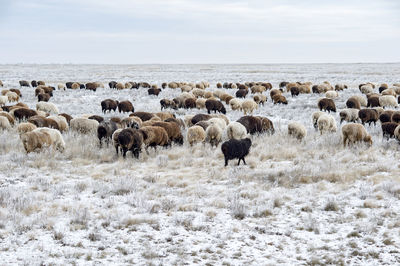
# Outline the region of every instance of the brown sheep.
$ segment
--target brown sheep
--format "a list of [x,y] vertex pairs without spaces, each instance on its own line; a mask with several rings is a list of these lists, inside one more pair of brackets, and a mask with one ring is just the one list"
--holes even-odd
[[48,147],[52,145],[53,143],[52,139],[49,133],[43,131],[39,131],[35,130],[36,131],[32,131],[22,134],[20,137],[24,147],[27,153],[40,149],[44,147]]
[[25,87],[24,86],[26,87],[30,87],[30,85],[28,81],[24,80],[20,80],[19,83],[21,87]]
[[197,126],[201,126],[205,131],[207,128],[210,124],[210,122],[203,120],[204,121],[200,121],[195,124]]
[[352,97],[349,98],[346,102],[346,106],[349,108],[361,109],[361,105],[358,99],[357,98],[352,96]]
[[66,119],[69,126],[70,122],[73,118],[73,117],[68,114],[64,113],[62,113],[58,115],[65,117],[65,119]]
[[169,143],[168,135],[165,129],[161,127],[157,126],[145,126],[139,129],[143,136],[143,141],[146,147],[146,148],[150,146],[154,147],[159,146],[167,146]]
[[130,150],[135,158],[139,158],[139,153],[140,153],[143,142],[143,136],[139,130],[131,128],[122,129],[119,133],[113,134],[113,138],[117,137],[117,141],[116,150],[118,155],[118,147],[121,147],[124,159],[126,156],[126,154],[128,150]]
[[196,115],[192,117],[191,121],[192,125],[194,125],[201,121],[206,121],[212,118],[213,116],[206,114],[196,114]]
[[261,94],[257,94],[253,96],[253,100],[258,104],[260,104],[264,105],[264,104],[267,100],[267,99],[266,95]]
[[324,110],[325,111],[332,112],[330,111],[336,112],[336,108],[335,104],[333,100],[328,98],[323,98],[318,101],[318,104],[317,104],[320,111]]
[[392,116],[394,112],[395,111],[388,110],[383,112],[382,112],[379,117],[379,119],[381,122],[382,123],[391,122],[392,120]]
[[112,112],[110,111],[113,110],[115,112],[118,106],[118,101],[110,99],[106,99],[101,102],[102,112],[105,113],[106,113],[106,111]]
[[155,116],[154,114],[147,112],[134,112],[128,116],[134,116],[138,117],[144,122],[148,120],[149,120]]
[[225,103],[228,104],[229,104],[230,100],[232,100],[234,97],[230,95],[228,96],[226,96],[225,99]]
[[276,104],[288,104],[286,97],[281,94],[275,94],[272,98],[272,99],[275,105]]
[[263,125],[262,121],[259,117],[251,116],[244,116],[239,119],[236,121],[240,123],[246,128],[247,132],[247,133],[252,134],[261,133],[263,130]]
[[248,93],[248,90],[244,89],[239,89],[235,94],[237,98],[245,98]]
[[153,126],[158,126],[164,128],[168,134],[169,142],[174,142],[178,144],[183,144],[183,137],[182,135],[178,124],[173,122],[155,122],[154,121]]
[[22,95],[19,89],[18,89],[13,88],[9,90],[13,92],[14,92],[20,97],[22,97]]
[[14,125],[15,121],[13,117],[7,112],[3,111],[0,111],[0,116],[6,117],[11,125]]
[[378,107],[380,106],[379,101],[379,96],[373,95],[367,97],[367,107]]
[[255,116],[261,120],[261,126],[262,128],[260,132],[269,132],[270,134],[274,134],[275,130],[274,129],[273,122],[271,120],[266,117],[260,116]]
[[185,98],[184,104],[184,108],[187,109],[192,109],[196,108],[196,99],[192,98],[187,98],[186,100]]
[[40,87],[39,87],[35,89],[35,96],[37,96],[42,93],[45,93],[44,89]]
[[378,119],[378,114],[377,110],[373,109],[361,109],[360,111],[359,109],[358,115],[363,125],[366,123],[368,123],[369,125],[373,122],[375,126]]
[[392,114],[391,121],[396,123],[400,123],[400,111],[396,111]]
[[96,85],[98,84],[94,83],[90,82],[91,83],[86,83],[85,86],[87,90],[89,90],[96,91],[98,86]]
[[158,96],[161,91],[161,89],[155,88],[152,88],[148,89],[148,95],[153,95]]
[[382,123],[381,127],[382,129],[383,137],[387,136],[387,140],[389,140],[389,138],[394,138],[394,132],[396,128],[399,124],[394,122],[384,122],[386,123]]
[[226,110],[222,102],[221,102],[217,100],[208,99],[205,104],[206,104],[206,106],[208,114],[210,114],[210,111],[214,111],[215,114],[217,111],[221,113],[226,114]]
[[177,108],[178,110],[178,107],[176,103],[172,100],[166,99],[162,99],[161,101],[160,99],[161,110],[168,108],[171,108],[176,110]]
[[41,101],[48,102],[50,98],[50,95],[46,93],[39,93],[37,97],[38,97],[38,101],[40,102]]
[[372,138],[367,132],[364,126],[360,124],[350,123],[348,124],[347,124],[342,127],[342,132],[343,142],[344,148],[347,144],[349,145],[352,143],[360,142],[362,141],[367,143],[372,146]]
[[37,81],[37,85],[40,86],[45,86],[45,82],[43,81]]
[[104,118],[98,115],[91,115],[93,116],[89,116],[88,119],[92,119],[98,121],[100,123],[104,121]]
[[134,108],[132,103],[130,101],[126,100],[127,101],[122,101],[118,103],[118,110],[121,114],[122,111],[123,113],[128,112],[134,112]]
[[34,110],[27,108],[19,108],[14,110],[14,117],[19,120],[26,119],[28,119],[33,116],[37,115],[37,112]]
[[155,115],[161,119],[161,121],[164,121],[169,118],[175,118],[175,115],[169,112],[158,112],[153,114]]
[[300,94],[300,91],[298,87],[294,86],[290,88],[290,92],[292,97],[297,96]]
[[270,97],[273,98],[273,96],[278,94],[282,94],[282,90],[278,89],[272,89],[270,92]]
[[41,116],[36,115],[31,117],[27,120],[30,124],[31,123],[38,127],[47,127],[47,122],[46,118]]

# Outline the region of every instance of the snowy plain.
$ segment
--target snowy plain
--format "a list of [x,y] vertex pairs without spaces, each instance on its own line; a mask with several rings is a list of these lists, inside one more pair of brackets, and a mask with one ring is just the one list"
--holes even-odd
[[[254,136],[250,153],[246,159],[247,165],[238,166],[232,161],[225,167],[220,149],[201,144],[191,147],[186,144],[141,154],[139,159],[117,157],[113,146],[100,148],[96,136],[85,136],[70,132],[62,134],[67,145],[63,153],[47,150],[40,153],[26,154],[15,129],[0,132],[0,264],[40,265],[93,264],[119,265],[124,264],[154,265],[185,264],[220,265],[331,265],[394,265],[400,263],[400,147],[397,141],[383,139],[380,124],[365,127],[375,142],[371,147],[360,145],[350,148],[343,148],[340,134],[339,115],[334,113],[339,132],[321,135],[313,129],[311,114],[317,110],[317,101],[322,95],[308,94],[293,98],[285,92],[289,105],[273,105],[268,94],[268,102],[254,113],[265,116],[273,121],[276,131],[274,135]],[[115,91],[108,88],[108,81],[144,81],[161,86],[162,82],[178,81],[193,82],[208,81],[212,86],[206,90],[214,90],[217,82],[267,81],[277,88],[280,81],[310,81],[317,84],[327,80],[332,84],[343,83],[349,86],[335,101],[338,110],[344,108],[346,99],[359,93],[358,84],[368,82],[393,84],[400,81],[400,64],[304,64],[282,65],[20,65],[0,65],[0,79],[4,84],[4,89],[19,88],[18,80],[43,80],[50,85],[72,81],[84,82],[99,81],[106,85],[95,92],[84,90],[56,91],[50,101],[57,105],[58,109],[75,117],[85,114],[101,114],[100,101],[107,98],[132,101],[136,111],[160,112],[159,99],[177,97],[181,91],[167,88],[157,96],[147,96],[147,89]],[[302,143],[287,136],[287,123],[297,120],[306,126],[308,135]],[[36,100],[33,88],[21,88],[23,102],[35,109]],[[233,122],[244,114],[227,107],[227,116]],[[194,109],[174,111],[177,117],[206,111]],[[106,117],[116,116],[123,117],[128,114],[106,113]],[[236,90],[225,90],[233,96]]]

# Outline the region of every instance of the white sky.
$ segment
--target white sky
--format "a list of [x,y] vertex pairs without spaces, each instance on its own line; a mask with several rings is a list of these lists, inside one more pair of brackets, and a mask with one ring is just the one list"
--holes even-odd
[[0,63],[124,63],[128,64],[151,63],[305,63],[328,62],[400,62],[400,0],[374,0],[320,1],[316,0],[292,1],[252,0],[248,1],[206,0],[54,0],[0,0]]

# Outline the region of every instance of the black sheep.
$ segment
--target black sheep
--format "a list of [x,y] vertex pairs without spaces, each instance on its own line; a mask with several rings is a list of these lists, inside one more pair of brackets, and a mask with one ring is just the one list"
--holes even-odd
[[122,149],[124,159],[126,156],[126,154],[129,149],[135,157],[135,158],[139,158],[139,154],[141,150],[141,147],[143,143],[143,136],[138,130],[131,128],[126,128],[119,133],[118,138],[118,143]]
[[222,152],[224,155],[225,163],[224,167],[228,165],[228,161],[234,159],[239,159],[238,164],[239,165],[241,160],[243,160],[243,163],[246,164],[245,159],[244,157],[248,155],[252,143],[249,138],[245,138],[245,139],[238,140],[234,139],[231,139],[223,143],[221,147]]
[[208,114],[210,114],[210,111],[214,111],[215,114],[217,111],[223,114],[226,114],[226,110],[222,102],[221,102],[217,100],[208,99],[205,103],[207,110]]

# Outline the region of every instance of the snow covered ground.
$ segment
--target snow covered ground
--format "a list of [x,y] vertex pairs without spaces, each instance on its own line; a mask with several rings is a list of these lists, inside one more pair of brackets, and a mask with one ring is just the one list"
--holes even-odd
[[[343,149],[338,122],[338,132],[321,136],[313,128],[311,116],[321,95],[302,95],[293,99],[285,92],[289,102],[288,106],[274,106],[269,98],[266,105],[259,108],[255,113],[269,117],[274,123],[276,134],[256,136],[245,166],[232,161],[225,167],[220,149],[201,144],[191,147],[187,144],[141,154],[139,160],[117,157],[112,147],[99,148],[96,136],[84,136],[71,132],[63,134],[67,147],[63,154],[49,150],[38,153],[26,154],[15,130],[0,132],[0,261],[4,264],[116,264],[217,264],[232,265],[321,264],[392,265],[400,263],[400,146],[395,140],[382,140],[380,124],[365,127],[375,141],[370,148],[363,145]],[[392,84],[399,81],[400,64],[312,64],[307,65],[119,65],[0,65],[0,78],[7,88],[18,87],[18,80],[43,80],[52,85],[68,81],[145,81],[159,84],[171,81],[209,81],[213,90],[217,82],[269,81],[276,87],[280,81],[302,81],[344,83],[349,86],[335,101],[338,109],[343,108],[348,97],[359,93],[358,84],[367,81]],[[107,87],[94,92],[83,90],[56,91],[50,102],[56,103],[60,111],[76,116],[101,113],[100,102],[105,99],[131,100],[138,111],[160,111],[160,98],[172,98],[180,94],[180,90],[164,89],[158,97],[147,95],[146,89],[115,91]],[[307,127],[308,135],[302,143],[287,137],[287,124],[291,121],[299,121]],[[22,88],[23,102],[35,109],[36,101],[33,88]],[[241,112],[228,109],[227,115],[232,122],[242,116]],[[204,110],[179,111],[175,113],[180,118],[187,114],[204,113]],[[124,115],[111,113],[107,117]],[[333,115],[339,123],[338,114]],[[236,90],[228,90],[232,95]]]

